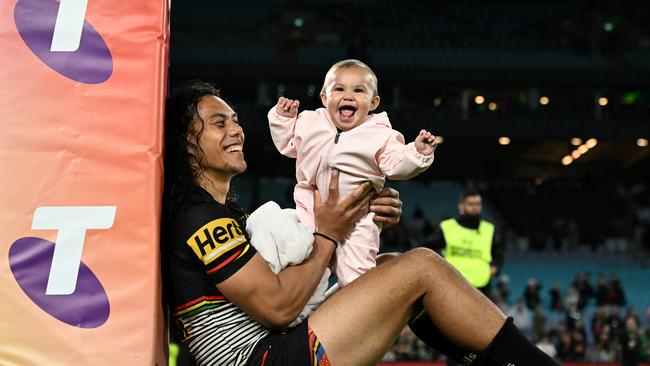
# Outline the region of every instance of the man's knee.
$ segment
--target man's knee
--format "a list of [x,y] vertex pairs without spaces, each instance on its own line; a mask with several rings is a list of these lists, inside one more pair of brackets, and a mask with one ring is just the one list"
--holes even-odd
[[430,249],[423,247],[419,247],[411,250],[404,254],[415,264],[420,265],[426,267],[433,267],[445,263],[444,259],[434,251]]
[[382,263],[387,263],[397,258],[401,255],[401,253],[395,252],[391,252],[389,253],[383,253],[378,255],[376,259],[376,264],[379,265],[384,264]]
[[413,255],[425,257],[432,260],[441,260],[442,258],[434,251],[428,248],[424,247],[418,247],[408,251],[407,253],[411,254],[412,253]]

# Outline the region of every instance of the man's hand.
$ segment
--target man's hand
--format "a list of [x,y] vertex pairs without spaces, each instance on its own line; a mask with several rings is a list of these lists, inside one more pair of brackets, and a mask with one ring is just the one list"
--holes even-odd
[[498,272],[498,268],[494,266],[491,266],[490,269],[491,277],[494,277]]
[[280,97],[276,106],[276,112],[280,115],[284,117],[290,118],[294,118],[298,115],[299,102],[298,100],[294,100],[283,97]]
[[370,211],[375,213],[374,221],[379,224],[383,224],[383,229],[389,228],[399,223],[402,212],[402,202],[399,198],[399,192],[393,188],[384,187],[370,202]]
[[320,193],[317,188],[314,191],[314,211],[316,231],[335,239],[340,244],[347,235],[354,227],[358,221],[368,213],[370,199],[374,194],[371,184],[368,182],[363,183],[347,196],[342,199],[339,195],[339,178],[340,172],[335,169],[332,170],[330,182],[328,189],[328,199],[323,203]]

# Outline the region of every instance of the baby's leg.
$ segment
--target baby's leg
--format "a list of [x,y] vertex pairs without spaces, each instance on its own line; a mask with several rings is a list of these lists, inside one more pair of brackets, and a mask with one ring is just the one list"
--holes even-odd
[[336,274],[340,285],[345,286],[372,268],[376,267],[376,258],[379,248],[379,237],[381,229],[373,221],[374,214],[370,213],[360,220],[345,241],[336,251]]
[[296,206],[297,215],[301,223],[306,227],[313,232],[315,229],[315,222],[313,208],[313,190],[309,187],[305,187],[299,184],[294,188],[294,199]]

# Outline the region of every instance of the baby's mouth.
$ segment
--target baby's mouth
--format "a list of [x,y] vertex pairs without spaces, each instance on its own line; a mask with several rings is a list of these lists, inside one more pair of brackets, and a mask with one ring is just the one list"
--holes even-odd
[[339,115],[341,122],[352,122],[354,118],[354,116],[356,112],[356,108],[352,106],[343,106],[339,108]]

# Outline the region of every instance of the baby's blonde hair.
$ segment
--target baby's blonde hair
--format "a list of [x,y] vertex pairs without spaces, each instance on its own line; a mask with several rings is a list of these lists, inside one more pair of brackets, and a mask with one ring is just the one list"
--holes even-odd
[[361,61],[356,59],[347,59],[338,62],[331,66],[325,77],[323,85],[320,93],[325,93],[327,88],[331,83],[335,73],[337,71],[340,69],[344,69],[352,67],[358,67],[367,70],[370,76],[369,85],[373,93],[373,97],[378,95],[378,80],[376,75],[372,69],[367,65]]

